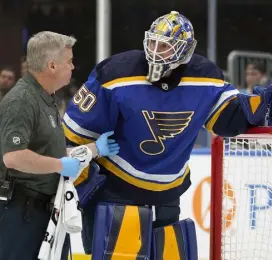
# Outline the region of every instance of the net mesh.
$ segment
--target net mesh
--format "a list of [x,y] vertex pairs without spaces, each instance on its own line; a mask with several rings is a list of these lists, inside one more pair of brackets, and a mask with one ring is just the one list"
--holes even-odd
[[272,260],[272,157],[272,137],[265,136],[252,135],[242,138],[224,138],[223,174],[222,229],[222,242],[221,244],[222,260]]

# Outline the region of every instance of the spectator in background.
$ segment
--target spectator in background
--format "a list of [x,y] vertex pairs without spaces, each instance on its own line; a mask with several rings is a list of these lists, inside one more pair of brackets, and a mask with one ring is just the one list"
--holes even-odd
[[4,67],[0,72],[0,98],[1,98],[15,85],[16,77],[15,71],[11,68],[9,67]]
[[[266,68],[264,64],[259,62],[252,62],[247,65],[245,72],[245,77],[246,85],[244,89],[242,89],[238,90],[242,93],[249,94],[253,94],[253,88],[256,86],[261,86],[266,87],[271,86],[272,82],[268,77],[266,70]],[[250,146],[253,150],[255,148],[255,144],[254,144],[247,139],[237,139],[235,144],[234,145],[239,147],[239,149],[248,149]]]
[[252,62],[247,65],[245,74],[246,84],[246,88],[240,92],[251,94],[253,93],[253,88],[256,86],[262,86],[267,87],[272,83],[269,79],[267,75],[265,64],[257,62]]

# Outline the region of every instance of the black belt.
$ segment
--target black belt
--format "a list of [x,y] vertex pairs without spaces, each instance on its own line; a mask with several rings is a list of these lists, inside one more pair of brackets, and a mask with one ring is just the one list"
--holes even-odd
[[14,190],[12,195],[11,202],[19,202],[23,204],[32,205],[36,208],[43,209],[50,211],[53,209],[53,203],[54,195],[49,195],[24,187],[15,184]]

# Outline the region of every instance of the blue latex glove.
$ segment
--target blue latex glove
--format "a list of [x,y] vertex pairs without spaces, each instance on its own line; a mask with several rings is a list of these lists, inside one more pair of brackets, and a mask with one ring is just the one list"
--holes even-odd
[[99,156],[110,156],[115,155],[119,153],[120,148],[118,144],[115,140],[111,139],[108,139],[108,137],[114,134],[114,131],[110,131],[103,134],[97,139],[96,144],[98,150]]
[[60,159],[62,164],[63,169],[62,170],[60,173],[62,176],[71,177],[76,177],[78,172],[79,172],[80,166],[80,161],[77,159],[72,158],[68,157],[64,157]]

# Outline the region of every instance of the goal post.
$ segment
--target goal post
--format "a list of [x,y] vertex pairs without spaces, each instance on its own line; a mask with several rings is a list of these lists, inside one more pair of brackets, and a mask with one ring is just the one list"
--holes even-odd
[[212,143],[212,151],[211,212],[210,239],[210,260],[267,260],[272,259],[272,127],[257,127],[251,129],[245,134],[229,138],[214,137]]

